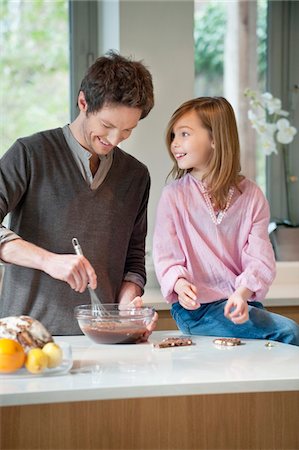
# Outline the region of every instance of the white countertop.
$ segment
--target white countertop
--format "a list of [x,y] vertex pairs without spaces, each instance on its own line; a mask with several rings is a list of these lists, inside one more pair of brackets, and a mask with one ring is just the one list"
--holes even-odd
[[136,345],[95,345],[84,336],[58,337],[56,341],[67,341],[72,345],[74,364],[70,373],[48,377],[35,375],[27,377],[15,376],[2,376],[0,380],[0,402],[1,406],[96,400],[167,396],[210,394],[299,390],[299,347],[277,343],[271,348],[265,347],[266,341],[254,340],[244,340],[244,345],[230,348],[218,348],[212,343],[213,337],[193,337],[195,346],[161,349],[155,349],[152,344],[168,336],[178,336],[180,332],[154,332],[148,343]]

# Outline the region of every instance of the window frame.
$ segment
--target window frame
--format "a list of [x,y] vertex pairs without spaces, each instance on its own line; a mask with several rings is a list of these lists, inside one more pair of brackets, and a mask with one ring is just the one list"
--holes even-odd
[[98,55],[98,2],[93,0],[78,0],[80,1],[69,0],[69,37],[70,59],[70,117],[72,122],[78,114],[77,104],[77,100],[80,84],[88,67],[91,65]]
[[[292,1],[268,1],[268,30],[267,81],[267,90],[282,100],[282,108],[290,112],[290,122],[299,130],[299,89],[295,87],[299,82],[298,78],[299,68],[299,59],[297,55],[299,38],[299,3]],[[286,192],[282,157],[280,153],[277,155],[273,155],[266,157],[266,192],[270,205],[272,221],[279,221],[286,218]],[[289,146],[289,152],[290,166],[294,175],[299,174],[299,154],[298,149],[299,139],[298,132],[294,140]],[[299,192],[299,181],[291,184],[291,197],[292,205],[298,204]],[[294,215],[297,225],[299,222],[299,207]]]

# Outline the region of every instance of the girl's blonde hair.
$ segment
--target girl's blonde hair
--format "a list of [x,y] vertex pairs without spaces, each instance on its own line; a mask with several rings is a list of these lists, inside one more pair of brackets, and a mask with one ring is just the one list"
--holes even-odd
[[207,129],[214,144],[214,148],[211,148],[211,152],[204,177],[207,180],[209,192],[213,199],[217,208],[223,209],[225,207],[230,187],[235,186],[237,189],[239,183],[244,177],[240,175],[240,147],[237,126],[234,112],[232,107],[228,101],[222,97],[201,97],[184,102],[173,114],[167,126],[166,139],[167,147],[171,158],[174,162],[173,170],[169,173],[177,180],[182,177],[193,169],[184,170],[180,169],[176,160],[171,151],[171,145],[174,138],[174,134],[173,129],[176,123],[182,116],[191,111],[195,111],[199,118],[203,127]]

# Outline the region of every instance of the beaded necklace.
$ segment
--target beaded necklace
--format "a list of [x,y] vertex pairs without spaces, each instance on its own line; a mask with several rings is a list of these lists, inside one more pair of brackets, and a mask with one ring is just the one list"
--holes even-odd
[[219,225],[222,221],[227,211],[230,206],[233,195],[235,190],[233,186],[229,190],[227,201],[225,208],[222,210],[215,212],[211,199],[211,195],[209,195],[208,191],[206,186],[202,181],[198,180],[200,189],[202,193],[209,212],[209,214],[212,220],[215,225]]

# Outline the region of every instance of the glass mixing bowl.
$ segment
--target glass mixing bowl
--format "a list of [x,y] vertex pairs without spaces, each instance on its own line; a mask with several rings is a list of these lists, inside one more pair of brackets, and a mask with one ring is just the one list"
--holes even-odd
[[154,309],[150,307],[143,307],[122,309],[118,304],[104,304],[105,311],[109,314],[94,314],[91,305],[80,305],[75,308],[75,316],[83,333],[95,343],[104,344],[129,344],[138,342],[146,330],[154,315]]

